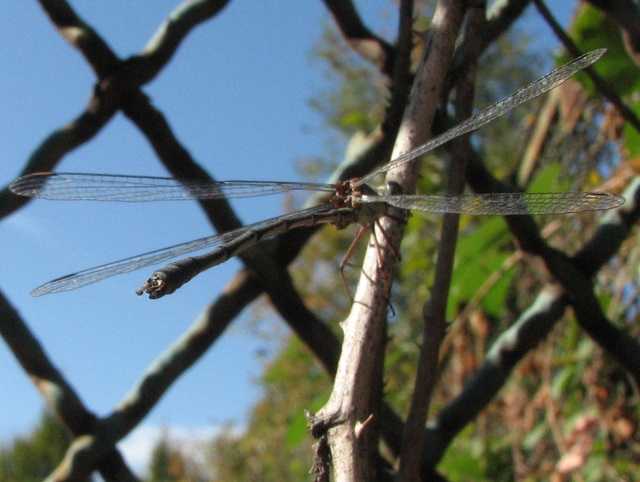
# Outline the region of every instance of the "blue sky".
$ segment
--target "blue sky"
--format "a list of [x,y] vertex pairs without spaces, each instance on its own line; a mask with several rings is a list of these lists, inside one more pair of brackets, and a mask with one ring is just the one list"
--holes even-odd
[[[128,204],[110,203],[36,201],[4,221],[0,230],[0,288],[23,316],[59,369],[63,372],[90,410],[107,415],[135,384],[144,370],[191,324],[200,311],[220,291],[240,266],[235,259],[201,276],[175,294],[154,302],[133,293],[152,270],[148,269],[113,278],[79,290],[32,299],[28,292],[43,282],[65,274],[213,233],[197,205],[189,202]],[[321,2],[235,0],[215,19],[197,28],[182,45],[174,59],[145,90],[192,155],[218,179],[300,180],[295,160],[322,154],[328,134],[319,129],[321,121],[306,103],[323,85],[320,63],[312,61],[311,51],[329,17]],[[5,161],[0,164],[0,179],[3,185],[15,178],[33,149],[54,129],[72,120],[83,110],[95,79],[82,57],[59,36],[36,3],[11,1],[4,3],[0,18],[3,41],[0,52],[4,68],[0,73],[0,144]],[[241,425],[259,393],[252,380],[260,374],[262,359],[257,355],[266,342],[255,336],[244,321],[238,319],[229,332],[167,393],[143,424],[137,435],[163,425],[201,433],[233,419]],[[63,159],[58,171],[166,175],[141,134],[120,114],[97,137]],[[177,2],[156,0],[151,9],[148,2],[71,2],[80,15],[93,26],[122,58],[139,52]],[[28,432],[37,421],[44,402],[3,343],[0,347],[2,396],[0,400],[0,441]],[[274,197],[234,202],[245,224],[283,213],[283,199]],[[367,6],[366,20],[386,36],[387,1],[358,2]],[[541,43],[550,49],[557,44],[540,26]],[[134,458],[133,443],[124,452]],[[264,322],[282,328],[273,319]],[[559,17],[566,23],[568,12]]]

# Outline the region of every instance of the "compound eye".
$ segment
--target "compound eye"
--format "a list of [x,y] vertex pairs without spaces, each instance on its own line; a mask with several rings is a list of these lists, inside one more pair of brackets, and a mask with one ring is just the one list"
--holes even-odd
[[386,183],[386,189],[388,194],[391,195],[398,195],[402,194],[402,189],[400,185],[396,182],[394,181],[390,181]]

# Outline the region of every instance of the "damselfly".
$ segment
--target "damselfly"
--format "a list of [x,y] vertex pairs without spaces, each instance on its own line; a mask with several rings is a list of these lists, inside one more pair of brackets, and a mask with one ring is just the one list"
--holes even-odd
[[461,135],[475,130],[527,101],[556,87],[580,70],[597,61],[606,51],[601,49],[583,55],[494,104],[415,149],[391,161],[363,178],[331,184],[254,181],[207,182],[154,177],[75,173],[36,173],[19,178],[9,186],[12,191],[23,196],[59,200],[142,201],[211,199],[248,197],[301,190],[333,193],[333,197],[326,203],[290,214],[270,219],[234,230],[147,253],[58,278],[43,285],[32,292],[33,296],[75,289],[115,275],[131,271],[212,246],[217,246],[206,254],[181,260],[156,271],[137,292],[140,296],[145,292],[153,299],[172,293],[200,272],[222,263],[268,237],[299,227],[330,223],[341,229],[356,222],[367,226],[387,212],[389,205],[399,209],[446,213],[517,215],[528,214],[558,214],[615,208],[624,202],[624,198],[615,194],[598,192],[516,193],[465,194],[457,196],[378,195],[365,184],[378,175],[403,164]]

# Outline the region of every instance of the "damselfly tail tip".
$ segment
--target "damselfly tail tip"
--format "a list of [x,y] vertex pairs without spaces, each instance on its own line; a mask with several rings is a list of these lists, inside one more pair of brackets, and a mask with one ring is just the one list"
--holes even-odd
[[135,293],[139,296],[146,294],[144,293],[148,294],[150,299],[156,299],[161,297],[164,295],[163,291],[164,285],[163,281],[159,279],[155,276],[150,277]]

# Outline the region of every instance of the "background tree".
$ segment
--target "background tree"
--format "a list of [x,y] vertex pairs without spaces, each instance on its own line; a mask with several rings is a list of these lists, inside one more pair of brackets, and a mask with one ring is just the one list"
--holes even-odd
[[[0,449],[0,481],[20,481],[42,480],[56,467],[68,448],[70,439],[63,425],[48,411],[43,411],[39,424],[29,436],[23,437],[17,437],[9,444]],[[87,477],[86,481],[93,480]]]
[[[638,348],[632,322],[637,315],[637,279],[634,242],[627,240],[638,215],[632,186],[627,205],[604,218],[600,213],[554,220],[544,229],[529,217],[474,221],[445,216],[439,234],[424,234],[425,224],[411,217],[402,251],[405,263],[393,274],[395,254],[370,248],[362,269],[383,281],[363,287],[375,277],[360,281],[351,314],[340,326],[345,330],[340,367],[358,348],[373,353],[367,386],[338,390],[355,395],[352,407],[337,407],[341,396],[329,395],[341,354],[340,331],[331,329],[346,315],[334,309],[348,299],[337,280],[303,296],[294,286],[317,286],[333,253],[325,238],[313,254],[304,253],[306,283],[294,284],[287,268],[316,229],[295,230],[242,256],[245,267],[184,336],[146,372],[132,396],[103,418],[92,415],[5,299],[1,332],[14,354],[74,436],[72,445],[53,475],[61,480],[82,478],[97,469],[106,480],[134,478],[114,444],[140,422],[168,387],[210,347],[240,310],[263,292],[296,336],[265,374],[265,395],[244,438],[228,432],[215,443],[212,457],[215,472],[225,477],[275,479],[301,475],[310,439],[304,438],[302,408],[319,412],[310,418],[317,439],[315,469],[318,479],[325,479],[332,449],[337,479],[379,478],[395,469],[400,479],[435,478],[435,470],[451,478],[527,477],[594,470],[604,477],[637,471],[634,405],[630,395],[638,379]],[[350,1],[326,1],[339,34],[327,34],[324,55],[346,80],[330,104],[318,104],[327,114],[328,122],[354,137],[344,163],[337,168],[332,179],[361,176],[415,139],[403,134],[406,118],[435,120],[416,123],[419,137],[438,132],[469,114],[475,65],[481,52],[496,60],[503,51],[496,44],[528,2],[505,2],[488,11],[457,1],[439,1],[432,19],[430,8],[407,1],[399,2],[399,24],[391,42],[370,31]],[[578,84],[569,83],[538,111],[531,134],[513,134],[521,112],[502,120],[512,143],[489,143],[498,133],[489,129],[481,145],[462,139],[449,145],[446,168],[426,162],[420,180],[407,183],[427,192],[459,189],[464,178],[470,189],[482,192],[518,188],[544,191],[598,186],[622,192],[635,173],[627,158],[636,148],[633,127],[621,132],[621,121],[637,127],[637,118],[612,93],[635,91],[637,80],[635,25],[637,6],[624,13],[610,7],[606,14],[583,6],[573,34],[583,50],[609,45],[611,53],[597,67],[608,80],[587,91],[604,96],[612,104],[591,106]],[[168,171],[179,178],[208,178],[179,142],[162,114],[140,90],[166,66],[188,31],[217,14],[227,2],[190,1],[179,8],[141,55],[123,61],[66,3],[42,1],[43,8],[63,36],[81,52],[99,78],[88,107],[76,122],[50,135],[38,148],[23,171],[50,170],[64,155],[96,134],[118,112],[123,112],[147,138]],[[437,96],[429,102],[407,96],[413,78],[425,73],[412,67],[411,58],[422,56]],[[226,201],[200,203],[214,226],[222,231],[239,226],[237,218]],[[0,200],[6,214],[27,201],[6,193]],[[575,159],[578,167],[563,166],[539,156],[543,146],[549,159]],[[399,242],[403,228],[388,226],[389,240]],[[558,100],[575,102],[556,119]],[[500,392],[516,369],[520,383]],[[576,321],[558,324],[570,309]],[[577,55],[568,39],[562,38],[572,58]],[[396,314],[387,328],[389,302]],[[622,33],[622,41],[614,45],[611,32]],[[451,248],[460,236],[456,264]],[[615,75],[628,86],[616,90]],[[354,338],[354,326],[369,327]],[[380,253],[393,261],[372,261]],[[572,176],[563,182],[557,172],[567,172]],[[325,235],[344,244],[334,232]],[[391,292],[391,275],[398,281]],[[432,421],[423,429],[428,412]],[[590,280],[596,280],[598,298]],[[427,12],[414,22],[417,12]]]
[[168,433],[165,431],[154,447],[150,462],[148,482],[164,482],[168,481],[185,482],[191,482],[211,480],[197,464],[189,452],[193,452],[193,446],[190,450],[178,443],[170,440]]

